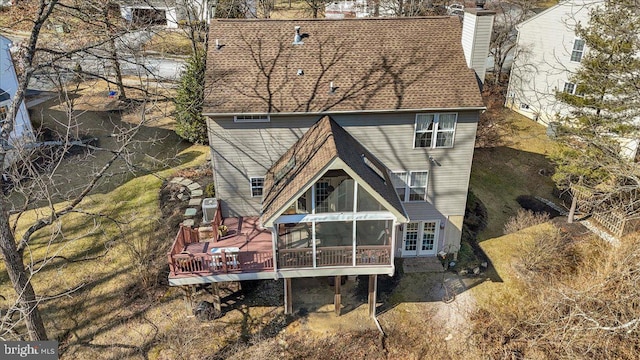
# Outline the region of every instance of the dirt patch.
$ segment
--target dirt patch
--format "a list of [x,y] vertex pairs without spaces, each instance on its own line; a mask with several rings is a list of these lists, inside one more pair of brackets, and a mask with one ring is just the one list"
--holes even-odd
[[579,222],[575,221],[572,223],[567,223],[567,216],[559,216],[552,219],[551,223],[559,229],[564,234],[573,239],[577,239],[592,235],[592,232]]
[[527,210],[531,210],[535,213],[548,213],[550,218],[554,218],[560,216],[560,214],[557,210],[553,208],[541,201],[530,195],[521,195],[516,198],[516,200],[521,207]]

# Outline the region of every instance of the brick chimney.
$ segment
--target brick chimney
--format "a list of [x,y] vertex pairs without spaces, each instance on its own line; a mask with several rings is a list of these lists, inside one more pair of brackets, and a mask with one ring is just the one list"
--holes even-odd
[[480,82],[483,84],[485,79],[486,63],[489,52],[493,24],[495,12],[479,7],[474,9],[465,9],[463,20],[462,40],[461,40],[466,60],[468,67],[474,70]]

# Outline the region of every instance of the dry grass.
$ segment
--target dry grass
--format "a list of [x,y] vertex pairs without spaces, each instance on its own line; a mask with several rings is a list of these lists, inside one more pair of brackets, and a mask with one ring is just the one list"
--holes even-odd
[[627,239],[620,248],[613,248],[598,238],[590,235],[568,238],[550,224],[542,224],[519,232],[483,242],[481,246],[493,262],[502,281],[482,284],[472,290],[481,304],[473,319],[476,340],[481,350],[488,358],[569,359],[632,359],[637,357],[637,350],[640,345],[640,318],[637,311],[640,292],[637,286],[640,276],[636,266],[640,256],[640,238],[637,234]]
[[504,226],[504,234],[511,234],[532,226],[533,226],[547,222],[549,219],[549,214],[545,213],[534,213],[532,210],[518,209],[516,216],[512,217],[508,219]]
[[[509,124],[503,127],[502,137],[504,146],[475,149],[470,182],[470,188],[486,207],[488,214],[488,225],[479,235],[479,241],[502,235],[504,226],[508,219],[516,214],[520,206],[516,201],[517,197],[521,195],[541,196],[549,199],[553,198],[553,182],[548,174],[552,168],[550,163],[546,157],[554,145],[546,135],[544,127],[532,121],[506,109],[501,109],[496,116],[500,116],[500,120]],[[545,170],[541,176],[540,172],[541,168]]]
[[191,41],[183,30],[163,30],[155,33],[153,37],[145,44],[144,49],[148,51],[158,52],[161,56],[166,55],[191,55],[193,51]]

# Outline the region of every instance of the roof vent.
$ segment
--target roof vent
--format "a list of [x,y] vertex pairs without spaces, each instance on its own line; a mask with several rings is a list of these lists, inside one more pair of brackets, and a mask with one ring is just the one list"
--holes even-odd
[[338,87],[334,85],[334,83],[332,80],[330,83],[329,92],[330,94],[334,94],[336,91]]
[[300,76],[304,75],[304,71],[302,69],[298,69],[297,71],[297,75]]
[[216,38],[215,41],[215,48],[216,50],[220,50],[222,47],[223,46],[219,43],[219,39]]
[[300,33],[300,26],[295,26],[295,35],[293,43],[293,45],[301,45],[305,43],[302,40],[302,36]]

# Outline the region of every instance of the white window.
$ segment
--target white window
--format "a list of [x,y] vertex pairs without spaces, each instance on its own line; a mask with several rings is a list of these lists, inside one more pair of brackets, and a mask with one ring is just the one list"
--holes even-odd
[[575,94],[576,87],[574,83],[569,82],[565,82],[563,92],[570,94]]
[[251,177],[250,180],[251,192],[251,196],[254,197],[259,197],[263,195],[264,179],[264,177]]
[[416,114],[414,147],[429,148],[444,148],[453,147],[455,130],[457,119],[457,113],[446,113],[444,114]]
[[395,172],[391,174],[392,183],[401,201],[425,201],[426,199],[428,178],[428,171],[412,171],[410,172]]
[[433,221],[428,221],[423,223],[423,230],[421,246],[420,251],[430,251],[434,250],[437,231],[437,223]]
[[315,202],[316,200],[315,212],[318,213],[329,212],[329,204],[328,200],[330,192],[330,186],[329,182],[323,182],[317,182],[315,185]]
[[234,122],[270,122],[270,116],[268,115],[238,115],[234,117]]
[[574,42],[572,51],[571,56],[571,61],[578,62],[580,62],[582,58],[584,51],[585,41],[581,39],[575,39]]
[[437,245],[438,234],[440,228],[439,221],[419,221],[407,223],[403,235],[403,245],[402,252],[403,256],[424,255],[435,254]]

